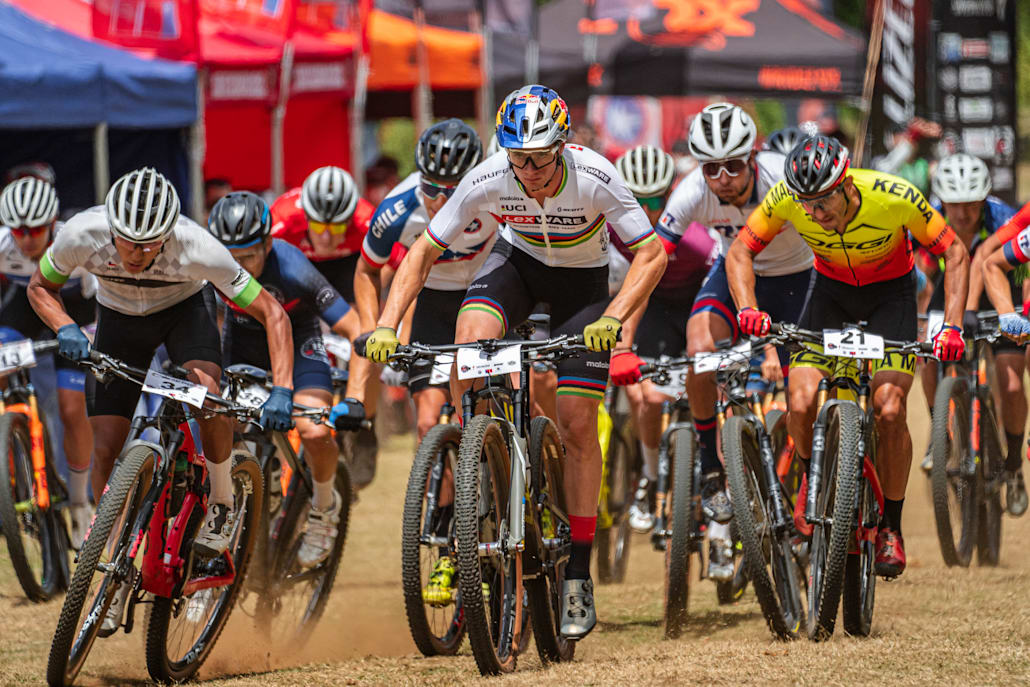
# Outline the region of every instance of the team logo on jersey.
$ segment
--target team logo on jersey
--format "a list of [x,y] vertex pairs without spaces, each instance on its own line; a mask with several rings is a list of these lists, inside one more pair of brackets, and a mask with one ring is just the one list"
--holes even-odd
[[250,274],[246,270],[241,267],[238,271],[236,275],[230,283],[231,286],[236,287],[242,286],[244,284],[250,279]]
[[316,307],[321,311],[336,299],[339,297],[337,291],[331,286],[325,286],[317,292],[315,299]]
[[921,193],[913,187],[904,183],[885,178],[875,178],[873,185],[873,191],[879,191],[900,197],[914,205],[927,222],[931,221],[933,214],[932,210]]
[[464,234],[473,234],[479,231],[482,227],[482,223],[480,219],[476,218],[464,229]]
[[594,176],[606,184],[609,184],[611,180],[611,176],[596,168],[576,163],[575,166],[576,170]]
[[[587,218],[583,216],[546,215],[545,220],[547,224],[561,226],[575,226],[587,223]],[[502,215],[502,221],[511,224],[536,225],[541,224],[541,215]]]
[[301,357],[318,362],[323,362],[328,365],[329,361],[324,344],[321,336],[314,336],[304,341],[300,348]]

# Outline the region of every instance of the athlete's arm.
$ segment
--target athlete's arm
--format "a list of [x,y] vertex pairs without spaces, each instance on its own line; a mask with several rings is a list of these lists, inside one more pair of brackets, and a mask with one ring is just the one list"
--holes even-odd
[[424,235],[417,239],[398,269],[392,283],[388,299],[376,324],[380,327],[388,327],[396,330],[405,313],[427,280],[433,265],[440,256],[444,249],[437,246]]
[[60,295],[62,284],[51,281],[44,277],[38,265],[27,288],[27,297],[34,310],[45,325],[55,332],[63,326],[74,323],[73,319],[68,315]]
[[361,332],[369,332],[374,329],[380,313],[379,310],[382,288],[381,269],[370,265],[366,260],[362,259],[357,261],[354,277],[354,308],[357,312],[359,319]]
[[605,311],[603,315],[614,317],[621,322],[626,319],[636,310],[642,307],[663,275],[667,264],[668,258],[664,248],[659,241],[652,240],[642,244],[637,249],[623,285]]
[[945,250],[943,254],[945,265],[944,287],[945,293],[945,322],[961,326],[964,312],[966,307],[969,283],[969,254],[962,241],[954,240]]
[[626,319],[622,321],[622,327],[620,331],[620,340],[612,351],[612,355],[631,351],[635,340],[635,334],[644,313],[647,307],[649,298],[645,298],[641,305],[630,314]]
[[265,328],[274,385],[293,389],[293,337],[291,324],[285,311],[275,298],[270,295],[265,289],[261,290],[250,304],[242,308],[246,313],[259,321]]
[[725,258],[725,266],[729,288],[738,311],[748,307],[757,309],[757,299],[755,295],[755,286],[754,257],[760,253],[785,226],[787,220],[779,215],[780,204],[793,202],[787,192],[785,184],[781,181],[767,193],[761,205],[752,212],[747,222],[729,248]]
[[983,279],[988,298],[999,314],[1011,313],[1016,310],[1012,301],[1010,286],[1005,273],[1030,260],[1020,247],[1020,239],[1026,232],[1021,232],[1019,236],[1004,244],[1004,246],[990,254],[984,261],[983,268]]

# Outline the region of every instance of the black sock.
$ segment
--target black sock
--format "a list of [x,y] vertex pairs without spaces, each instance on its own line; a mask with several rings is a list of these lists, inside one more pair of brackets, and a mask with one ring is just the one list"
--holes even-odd
[[714,416],[712,418],[702,419],[695,418],[694,423],[698,438],[702,475],[717,471],[721,472],[723,468],[718,458],[716,439],[717,422]]
[[453,513],[453,504],[449,504],[445,506],[438,506],[436,512],[436,524],[433,532],[435,536],[442,537],[448,537]]
[[591,556],[592,542],[577,542],[573,541],[571,544],[571,552],[569,560],[565,570],[565,579],[590,579],[590,573],[589,569]]
[[1007,449],[1007,454],[1004,469],[1008,471],[1016,471],[1020,469],[1023,450],[1023,434],[1013,434],[1006,431]]
[[900,537],[901,534],[901,527],[902,511],[904,499],[898,500],[884,499],[884,512],[878,527],[883,528],[889,528],[895,530]]

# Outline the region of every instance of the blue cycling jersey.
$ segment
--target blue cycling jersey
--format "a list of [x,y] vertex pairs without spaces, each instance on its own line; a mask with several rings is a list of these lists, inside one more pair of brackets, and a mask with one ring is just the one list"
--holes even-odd
[[[984,240],[1004,225],[1012,216],[1016,214],[1016,210],[995,196],[987,196],[982,214],[982,221],[980,229],[974,238],[970,251],[971,255]],[[935,200],[932,204],[935,209],[948,219],[940,200]]]
[[[308,330],[312,327],[317,327],[319,317],[331,325],[339,321],[350,309],[338,292],[303,254],[300,249],[280,239],[274,239],[262,273],[256,279],[283,307],[290,319],[295,332]],[[229,301],[231,313],[229,323],[254,330],[263,330],[263,324]]]

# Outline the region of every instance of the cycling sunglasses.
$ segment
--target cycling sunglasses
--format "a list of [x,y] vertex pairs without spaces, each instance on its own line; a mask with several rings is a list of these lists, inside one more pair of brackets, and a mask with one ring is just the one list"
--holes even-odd
[[36,237],[44,233],[50,229],[50,225],[42,225],[44,226],[32,227],[11,227],[10,230],[13,236],[17,238],[24,238],[25,236]]
[[798,204],[810,214],[813,210],[825,211],[827,208],[827,204],[830,198],[831,198],[844,188],[839,185],[832,190],[819,195],[805,198],[798,196]]
[[534,168],[541,169],[556,160],[558,147],[553,145],[551,148],[529,152],[520,150],[507,149],[507,153],[510,164],[514,167],[520,169],[525,168],[528,164],[532,163]]
[[710,179],[715,179],[719,177],[723,170],[731,177],[736,177],[746,169],[748,158],[743,157],[724,160],[712,161],[703,163],[702,168],[704,175]]
[[331,235],[341,235],[346,232],[348,225],[347,223],[327,223],[317,222],[309,220],[308,223],[309,229],[315,233],[320,235],[324,233],[328,230]]
[[420,183],[420,190],[426,199],[433,200],[442,194],[447,198],[451,197],[456,189],[456,185],[449,186],[435,183],[427,179],[423,178]]
[[636,199],[643,209],[654,211],[659,211],[663,209],[664,205],[664,199],[661,197],[650,197],[642,198],[638,197]]

